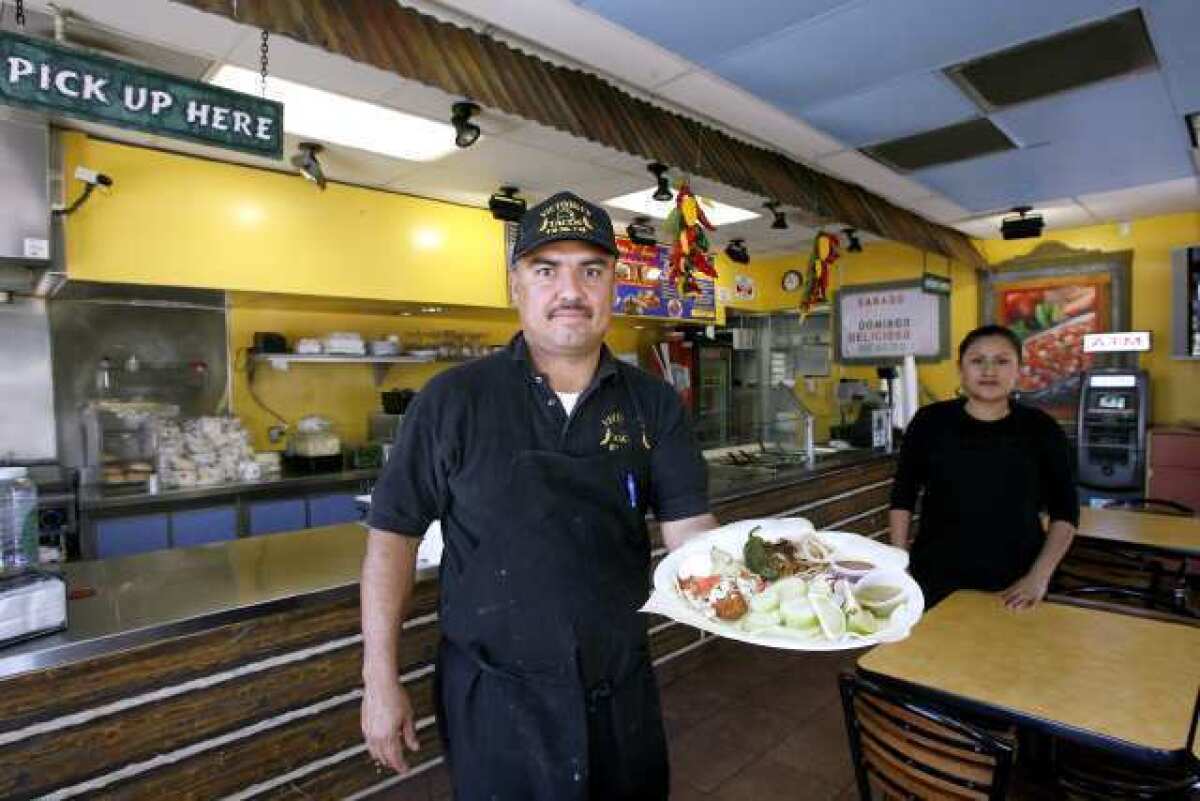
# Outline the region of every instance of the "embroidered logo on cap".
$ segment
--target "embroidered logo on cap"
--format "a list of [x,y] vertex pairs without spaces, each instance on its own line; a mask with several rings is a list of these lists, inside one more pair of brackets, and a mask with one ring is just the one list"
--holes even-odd
[[592,220],[591,211],[587,206],[572,198],[565,198],[551,204],[540,211],[539,233],[546,236],[555,236],[563,234],[575,234],[580,235],[589,234],[594,230],[595,226]]

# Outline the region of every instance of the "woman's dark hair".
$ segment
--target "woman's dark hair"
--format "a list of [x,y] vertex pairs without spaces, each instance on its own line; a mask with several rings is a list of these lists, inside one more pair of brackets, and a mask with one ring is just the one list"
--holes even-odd
[[1005,339],[1015,351],[1019,364],[1022,360],[1022,350],[1021,341],[1015,333],[1007,327],[995,324],[989,324],[977,328],[968,333],[961,342],[958,349],[958,359],[961,364],[966,352],[972,344],[981,339],[991,337],[999,337]]

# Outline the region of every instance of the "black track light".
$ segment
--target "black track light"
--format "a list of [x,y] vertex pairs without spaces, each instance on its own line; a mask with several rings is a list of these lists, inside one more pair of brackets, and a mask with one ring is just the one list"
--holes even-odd
[[780,204],[776,201],[772,201],[764,202],[763,206],[771,212],[773,216],[773,220],[770,227],[775,230],[784,230],[788,228],[785,213],[778,208]]
[[1002,219],[1000,228],[1003,239],[1019,239],[1040,237],[1044,226],[1044,217],[1039,214],[1030,214],[1032,207],[1028,206],[1017,206],[1012,208],[1012,214]]
[[477,104],[467,101],[453,103],[451,121],[456,131],[455,140],[456,145],[461,148],[467,148],[474,144],[479,138],[482,132],[478,125],[470,121],[473,116],[479,113],[480,108]]
[[316,155],[323,150],[323,146],[317,143],[303,142],[298,145],[298,152],[290,158],[291,164],[298,169],[304,178],[316,184],[320,190],[324,190],[326,186],[326,178],[321,165]]
[[626,229],[626,233],[630,241],[635,244],[642,245],[657,245],[656,233],[654,227],[647,216],[636,216]]
[[657,184],[656,189],[652,197],[654,200],[663,202],[672,200],[674,196],[670,188],[668,179],[665,174],[669,168],[665,165],[659,162],[653,162],[647,165],[648,171],[655,175]]
[[852,227],[843,228],[843,233],[846,239],[846,251],[854,253],[862,252],[863,248],[856,229]]
[[526,201],[516,196],[519,187],[506,185],[501,187],[489,199],[488,205],[494,219],[509,222],[519,222],[526,210]]
[[730,241],[725,250],[726,256],[732,261],[739,264],[748,264],[751,259],[743,238],[735,238]]

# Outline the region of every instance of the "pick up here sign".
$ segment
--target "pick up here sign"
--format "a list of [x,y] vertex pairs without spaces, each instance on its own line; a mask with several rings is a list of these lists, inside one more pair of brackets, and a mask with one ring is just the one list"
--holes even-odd
[[7,32],[0,32],[0,103],[29,108],[278,159],[282,156],[283,134],[283,105],[275,101],[237,92],[145,68],[122,61]]

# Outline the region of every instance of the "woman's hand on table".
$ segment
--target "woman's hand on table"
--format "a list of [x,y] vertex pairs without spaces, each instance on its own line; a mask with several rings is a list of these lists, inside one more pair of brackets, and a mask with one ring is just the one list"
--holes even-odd
[[1000,595],[1006,607],[1016,610],[1030,609],[1044,598],[1048,590],[1049,578],[1044,577],[1032,570],[1019,580],[1001,592]]
[[407,691],[399,681],[369,682],[365,688],[362,705],[361,726],[368,749],[379,770],[385,766],[399,773],[407,772],[408,765],[404,758],[404,747],[415,753],[419,748],[415,727],[415,713]]

